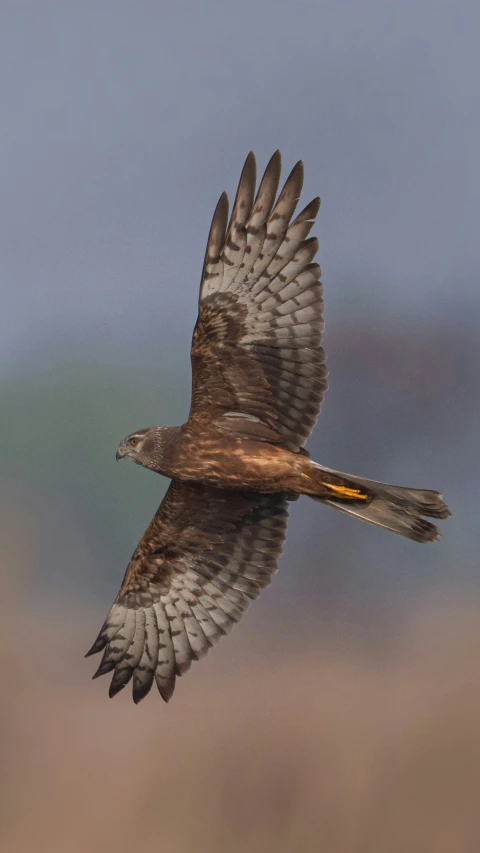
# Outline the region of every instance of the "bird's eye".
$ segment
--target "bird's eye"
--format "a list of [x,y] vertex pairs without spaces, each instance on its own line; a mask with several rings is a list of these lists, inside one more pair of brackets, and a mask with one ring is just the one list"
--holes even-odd
[[129,444],[134,447],[138,444],[138,439],[134,438],[130,438],[132,439],[129,439]]

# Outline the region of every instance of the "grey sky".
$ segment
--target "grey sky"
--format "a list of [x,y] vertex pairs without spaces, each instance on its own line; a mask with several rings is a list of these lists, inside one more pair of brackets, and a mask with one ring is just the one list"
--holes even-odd
[[320,192],[323,205],[319,225],[328,310],[334,313],[351,294],[358,273],[358,300],[409,300],[412,312],[424,312],[429,301],[465,300],[465,316],[474,302],[478,308],[479,111],[478,106],[478,34],[480,14],[477,2],[358,0],[354,2],[284,2],[280,0],[231,2],[42,2],[13,0],[2,4],[0,45],[1,151],[0,273],[2,284],[0,359],[8,371],[21,356],[58,334],[81,346],[100,336],[123,339],[129,352],[140,330],[150,337],[177,329],[189,334],[195,318],[197,287],[209,222],[217,197],[224,188],[232,195],[245,154],[253,147],[261,169],[276,146],[282,149],[286,169],[301,156],[306,164],[305,201]]

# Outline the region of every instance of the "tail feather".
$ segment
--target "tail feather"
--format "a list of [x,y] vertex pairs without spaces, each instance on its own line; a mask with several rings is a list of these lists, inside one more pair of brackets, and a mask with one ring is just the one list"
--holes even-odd
[[[324,486],[335,491],[332,496],[325,495],[325,491],[317,496],[310,496],[319,501],[366,522],[386,529],[418,542],[435,541],[440,534],[438,528],[423,516],[444,519],[451,514],[440,493],[432,490],[416,489],[394,486],[363,478],[338,472],[318,465],[314,466],[326,474]],[[354,493],[358,489],[360,496],[345,496],[346,492]],[[344,492],[344,496],[340,493],[339,485]]]

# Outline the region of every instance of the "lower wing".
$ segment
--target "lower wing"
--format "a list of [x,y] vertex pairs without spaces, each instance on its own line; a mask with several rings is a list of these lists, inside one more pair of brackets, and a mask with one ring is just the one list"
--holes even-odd
[[288,513],[286,496],[220,490],[201,485],[172,481],[163,501],[138,545],[127,569],[121,589],[88,656],[103,650],[103,656],[95,677],[114,671],[108,695],[115,696],[133,677],[133,699],[137,703],[149,692],[154,680],[163,699],[168,702],[173,693],[177,676],[189,670],[192,661],[200,659],[241,617],[248,605],[272,579],[285,538]]

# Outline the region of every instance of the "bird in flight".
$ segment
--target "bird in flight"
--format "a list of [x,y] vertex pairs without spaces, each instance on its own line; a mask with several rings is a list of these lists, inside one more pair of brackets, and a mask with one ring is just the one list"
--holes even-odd
[[325,355],[321,345],[323,326],[323,303],[319,264],[314,262],[319,240],[309,235],[321,202],[316,197],[293,219],[303,182],[303,163],[297,162],[277,197],[282,162],[278,151],[272,156],[256,192],[256,160],[250,152],[242,171],[230,219],[227,194],[221,194],[211,224],[201,280],[198,317],[191,344],[192,398],[188,421],[181,427],[148,427],[129,434],[117,450],[117,460],[126,457],[171,479],[168,491],[136,549],[127,568],[121,589],[89,654],[104,652],[96,677],[113,671],[109,694],[114,697],[132,678],[135,704],[149,692],[154,682],[165,702],[171,698],[177,679],[238,621],[249,604],[273,578],[285,539],[289,502],[303,494],[357,518],[422,543],[437,539],[438,529],[424,517],[445,518],[450,514],[438,491],[393,486],[332,470],[311,460],[304,446],[314,426],[327,385]]

